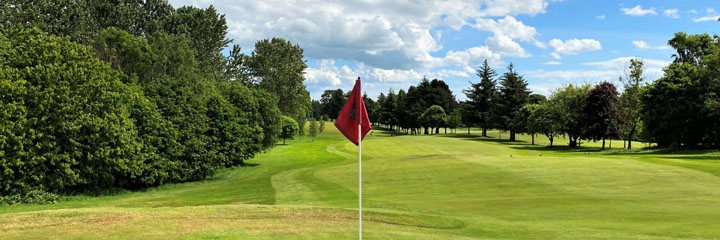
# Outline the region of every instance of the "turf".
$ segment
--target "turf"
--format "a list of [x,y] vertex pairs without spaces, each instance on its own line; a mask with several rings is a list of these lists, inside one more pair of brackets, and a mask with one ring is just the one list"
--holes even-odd
[[[510,239],[526,238],[643,239],[720,238],[720,153],[711,151],[621,150],[622,141],[613,141],[613,149],[600,151],[598,143],[584,143],[583,148],[547,147],[547,138],[536,137],[537,145],[529,145],[529,136],[521,135],[516,143],[497,139],[508,134],[491,130],[490,137],[480,137],[459,128],[458,134],[419,136],[390,136],[389,132],[377,130],[363,142],[363,162],[364,238],[369,239]],[[248,161],[248,166],[224,170],[206,181],[167,185],[146,190],[101,197],[80,196],[70,197],[52,205],[20,205],[0,207],[0,239],[67,239],[138,239],[351,239],[357,237],[357,149],[329,124],[324,133],[313,141],[308,137],[281,145]],[[567,140],[557,139],[555,145],[567,144]],[[632,143],[637,148],[644,144]]]

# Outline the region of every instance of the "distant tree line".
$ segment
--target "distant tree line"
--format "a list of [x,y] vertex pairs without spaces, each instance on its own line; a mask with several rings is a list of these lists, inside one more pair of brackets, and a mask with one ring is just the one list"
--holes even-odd
[[291,138],[305,122],[312,110],[309,95],[303,84],[305,65],[302,48],[283,39],[276,38],[257,41],[250,55],[242,54],[238,45],[232,46],[228,57],[220,53],[232,41],[226,38],[227,27],[224,15],[218,14],[212,6],[205,9],[190,7],[173,8],[165,1],[44,1],[11,0],[0,3],[0,152],[0,203],[24,201],[23,196],[39,192],[58,193],[98,191],[114,188],[133,189],[173,182],[193,181],[206,178],[221,168],[239,165],[259,152],[271,148],[282,138]]
[[[570,84],[551,92],[549,97],[539,94],[532,94],[527,87],[528,83],[516,70],[512,63],[507,67],[507,71],[499,76],[486,60],[475,73],[481,80],[463,91],[467,99],[459,103],[444,81],[423,79],[418,85],[410,87],[407,92],[401,89],[396,94],[392,89],[373,100],[365,95],[364,100],[372,122],[389,129],[407,134],[437,134],[441,128],[454,128],[465,126],[470,134],[470,127],[480,127],[482,137],[487,137],[487,130],[492,128],[509,132],[509,140],[514,141],[516,132],[532,135],[532,145],[536,135],[545,135],[552,145],[558,136],[565,136],[570,147],[577,147],[584,141],[602,141],[603,150],[608,139],[622,139],[624,148],[631,149],[633,140],[656,143],[658,147],[701,148],[720,148],[720,37],[706,34],[691,35],[677,33],[668,43],[677,51],[672,56],[675,60],[664,69],[664,76],[649,84],[644,78],[644,65],[642,59],[632,59],[625,68],[625,74],[618,79],[622,84],[622,91],[612,83],[605,81],[595,85],[585,84]],[[325,90],[320,101],[314,101],[313,107],[317,116],[336,117],[347,97],[342,90]]]

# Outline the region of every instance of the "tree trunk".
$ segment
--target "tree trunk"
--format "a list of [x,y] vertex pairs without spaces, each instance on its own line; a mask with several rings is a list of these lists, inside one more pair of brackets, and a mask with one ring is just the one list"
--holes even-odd
[[577,141],[575,137],[569,136],[569,146],[574,148],[575,147],[577,146]]
[[286,145],[285,140],[285,138],[283,138],[283,145]]
[[609,149],[612,149],[612,138],[610,138],[609,141]]
[[439,127],[436,127],[435,130],[435,134],[439,134]]
[[428,127],[425,127],[424,130],[424,134],[426,135],[430,134],[428,132]]
[[553,146],[553,142],[554,138],[550,137],[549,138],[551,148]]
[[635,131],[634,130],[634,129],[630,131],[627,137],[628,138],[627,149],[631,149],[632,147],[632,136],[633,136]]
[[531,134],[532,138],[531,146],[532,145],[534,145],[534,138],[535,134]]
[[444,130],[444,134],[447,134],[447,127],[445,127]]
[[482,128],[482,135],[483,137],[487,137],[487,129],[484,125]]
[[470,134],[471,127],[469,125],[467,129],[468,130],[468,134]]
[[605,148],[605,139],[603,136],[602,140],[603,144],[602,142],[602,150],[606,149]]
[[515,134],[514,130],[510,130],[510,134],[509,139],[511,141],[515,141]]

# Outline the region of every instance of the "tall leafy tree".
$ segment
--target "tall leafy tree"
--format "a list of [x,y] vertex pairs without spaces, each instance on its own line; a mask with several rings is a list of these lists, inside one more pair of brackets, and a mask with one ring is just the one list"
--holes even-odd
[[320,102],[322,107],[321,109],[322,113],[332,119],[336,119],[339,113],[343,107],[347,99],[342,89],[338,89],[336,90],[325,90],[321,96]]
[[[476,75],[482,80],[478,83],[471,84],[470,89],[464,90],[464,92],[472,105],[479,116],[479,123],[482,128],[482,136],[487,137],[487,129],[490,127],[492,118],[492,108],[497,100],[498,94],[496,88],[496,82],[495,78],[497,75],[496,71],[489,66],[487,59],[483,62],[483,65],[480,69],[476,70]],[[474,119],[476,118],[468,118],[468,120]]]
[[531,116],[536,109],[539,104],[526,104],[516,113],[511,124],[511,128],[517,133],[527,133],[531,135],[531,145],[534,145],[535,141],[535,136],[538,132],[534,131],[537,129],[529,127],[529,124]]
[[556,105],[549,101],[547,101],[540,104],[536,105],[528,118],[527,128],[529,132],[537,133],[542,134],[546,136],[550,142],[550,146],[552,146],[554,141],[555,137],[562,134],[563,124],[562,126],[560,107]]
[[621,97],[621,103],[624,110],[625,122],[623,126],[622,132],[625,133],[625,138],[627,142],[627,148],[632,149],[632,142],[637,136],[642,125],[641,112],[641,101],[640,99],[643,93],[644,89],[643,85],[641,85],[644,80],[643,75],[643,62],[638,59],[631,59],[630,63],[626,72],[625,77],[621,79],[625,89]]
[[548,102],[555,108],[557,108],[557,113],[559,117],[558,122],[561,126],[561,131],[568,136],[570,147],[576,147],[581,136],[583,136],[586,130],[586,126],[584,110],[587,103],[587,97],[590,86],[589,84],[576,85],[570,84],[563,88],[557,90],[553,92]]
[[523,77],[514,70],[514,66],[512,63],[508,66],[508,70],[500,79],[500,101],[502,112],[500,124],[500,127],[504,129],[510,130],[510,135],[509,140],[514,141],[515,139],[515,132],[511,126],[511,122],[520,108],[527,103],[530,92],[527,87],[528,84]]
[[226,47],[232,40],[226,38],[227,32],[227,26],[224,14],[219,14],[213,6],[210,6],[206,9],[197,8],[190,6],[185,6],[177,9],[163,21],[163,30],[168,33],[185,36],[189,41],[190,47],[195,50],[195,58],[197,62],[199,72],[208,79],[219,80],[223,79],[225,70],[224,64],[226,59],[223,56],[220,51]]
[[288,41],[280,38],[272,38],[258,41],[248,61],[248,66],[253,77],[253,83],[259,87],[278,97],[281,101],[278,102],[278,106],[282,114],[292,117],[301,126],[305,125],[306,119],[311,107],[309,94],[303,82],[305,81],[304,72],[307,66],[303,57],[303,49],[298,45],[294,45]]
[[586,130],[583,138],[595,141],[602,140],[602,149],[605,149],[605,139],[611,137],[615,137],[619,134],[616,131],[622,123],[622,110],[619,101],[619,96],[615,86],[611,83],[605,81],[594,86],[589,92],[586,100],[585,111]]

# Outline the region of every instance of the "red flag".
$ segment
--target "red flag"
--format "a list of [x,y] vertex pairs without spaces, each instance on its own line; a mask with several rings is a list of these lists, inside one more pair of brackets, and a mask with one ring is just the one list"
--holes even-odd
[[365,135],[370,131],[371,127],[365,106],[362,98],[360,77],[358,79],[347,101],[338,116],[334,125],[345,136],[356,145],[358,145],[358,125],[362,126],[361,136],[364,140]]

